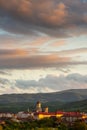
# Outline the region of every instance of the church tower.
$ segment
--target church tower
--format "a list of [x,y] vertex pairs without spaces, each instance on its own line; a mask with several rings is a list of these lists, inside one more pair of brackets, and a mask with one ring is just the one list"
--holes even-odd
[[42,112],[41,103],[38,101],[36,104],[36,112]]
[[47,113],[48,113],[49,110],[48,107],[45,107],[44,112]]

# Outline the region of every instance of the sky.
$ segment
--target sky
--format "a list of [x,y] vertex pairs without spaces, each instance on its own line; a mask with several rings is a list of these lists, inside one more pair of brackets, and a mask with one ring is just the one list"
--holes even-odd
[[6,0],[0,0],[0,94],[23,93],[44,93],[60,91],[70,89],[87,89],[87,0]]

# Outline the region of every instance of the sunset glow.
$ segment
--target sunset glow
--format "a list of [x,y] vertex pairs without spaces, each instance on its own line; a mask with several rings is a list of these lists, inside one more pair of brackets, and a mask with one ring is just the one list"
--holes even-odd
[[51,92],[69,89],[76,88],[87,88],[87,1],[79,0],[21,0],[6,0],[0,0],[0,94],[9,93],[30,93],[47,92]]

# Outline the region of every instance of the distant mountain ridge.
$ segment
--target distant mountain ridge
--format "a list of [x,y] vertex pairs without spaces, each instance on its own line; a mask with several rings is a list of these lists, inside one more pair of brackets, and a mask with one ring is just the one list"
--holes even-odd
[[87,89],[69,89],[71,90],[66,90],[58,92],[49,93],[45,93],[29,94],[8,94],[0,95],[0,103],[14,103],[18,102],[16,103],[20,102],[18,103],[25,102],[35,102],[39,100],[44,103],[47,102],[55,101],[64,102],[70,102],[81,101],[87,99]]

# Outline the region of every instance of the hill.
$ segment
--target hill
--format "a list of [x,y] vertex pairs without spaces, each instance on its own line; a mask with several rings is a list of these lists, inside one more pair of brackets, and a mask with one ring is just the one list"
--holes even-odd
[[0,95],[0,112],[15,112],[27,110],[29,108],[31,110],[33,110],[35,107],[36,102],[39,100],[43,103],[42,104],[43,107],[48,106],[50,111],[63,110],[69,111],[78,110],[87,111],[87,89],[73,89],[71,90],[67,90],[59,92],[51,93],[45,93],[29,94],[8,94]]
[[[42,108],[46,107],[47,105],[48,107],[50,112],[51,111],[59,111],[57,110],[61,111],[59,110],[66,111],[78,111],[87,112],[87,100],[85,100],[81,101],[71,102],[65,103],[57,101],[49,102],[42,103]],[[33,103],[29,102],[24,102],[18,103],[19,102],[15,103],[4,103],[0,104],[0,112],[11,112],[15,113],[21,111],[27,111],[29,108],[30,111],[35,110],[35,107],[36,103],[32,102]]]
[[55,101],[64,102],[68,102],[79,101],[87,99],[87,89],[70,89],[72,90],[68,90],[57,92],[49,93],[45,93],[29,94],[8,94],[0,95],[0,103],[15,103],[19,102],[17,103],[24,102],[35,102],[39,100],[42,102],[50,102]]
[[60,107],[61,110],[70,111],[75,111],[79,110],[77,111],[87,112],[87,98],[86,100],[73,102],[62,104]]

